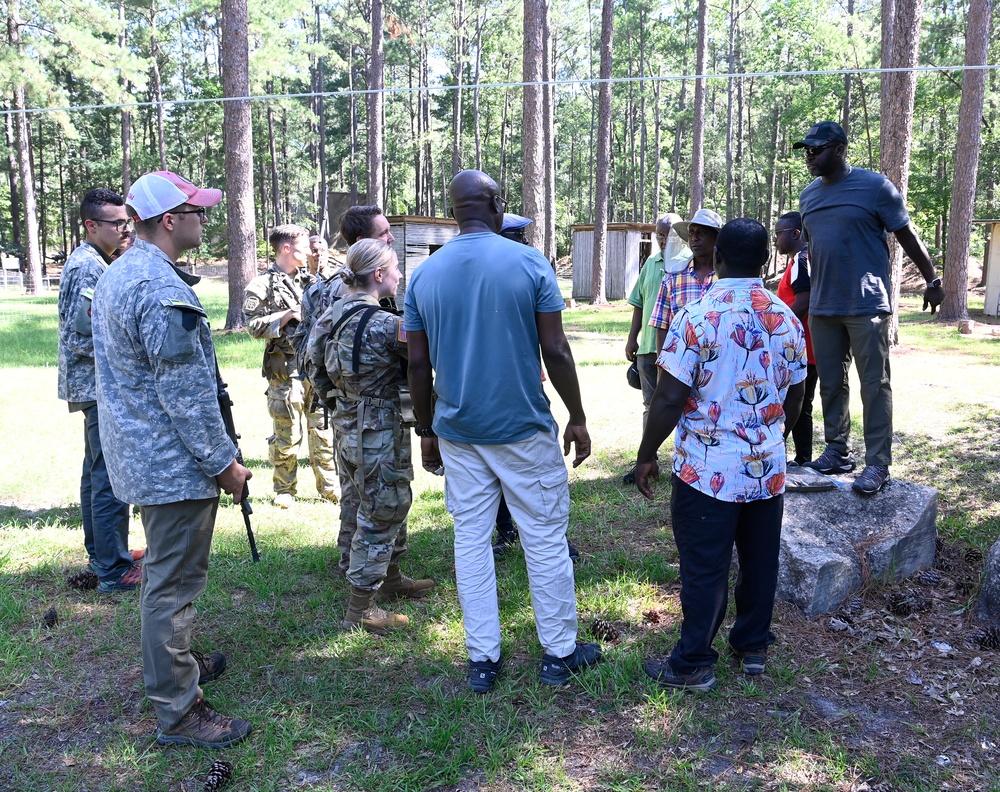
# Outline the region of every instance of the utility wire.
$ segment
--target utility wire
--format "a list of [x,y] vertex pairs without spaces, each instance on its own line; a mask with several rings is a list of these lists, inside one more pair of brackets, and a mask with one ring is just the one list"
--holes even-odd
[[881,68],[851,68],[823,70],[746,72],[694,75],[690,74],[602,78],[583,78],[530,82],[512,82],[361,89],[325,92],[285,93],[252,95],[247,97],[222,97],[183,99],[166,99],[161,101],[131,102],[52,107],[27,108],[23,111],[0,109],[0,116],[13,115],[23,113],[27,115],[60,112],[75,112],[110,109],[126,109],[146,107],[195,105],[228,102],[256,102],[289,99],[336,98],[374,94],[388,95],[463,90],[509,89],[530,86],[554,86],[575,87],[591,85],[655,82],[669,82],[683,80],[729,80],[734,78],[793,77],[807,77],[858,74],[880,74],[913,72],[922,73],[999,70],[1000,64],[989,64],[968,66],[963,64],[954,66],[928,66]]

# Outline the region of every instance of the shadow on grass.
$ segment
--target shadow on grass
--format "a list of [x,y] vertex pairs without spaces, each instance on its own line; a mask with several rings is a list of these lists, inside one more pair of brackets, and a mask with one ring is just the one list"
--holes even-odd
[[0,526],[23,529],[39,528],[58,523],[73,526],[82,524],[82,518],[79,505],[75,505],[34,509],[24,509],[15,506],[0,504]]

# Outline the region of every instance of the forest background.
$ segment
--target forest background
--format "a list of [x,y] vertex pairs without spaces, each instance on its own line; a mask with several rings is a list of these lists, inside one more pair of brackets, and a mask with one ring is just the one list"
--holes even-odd
[[[988,43],[992,3],[947,0],[383,0],[313,3],[306,0],[0,0],[9,44],[0,53],[0,93],[6,134],[0,139],[0,247],[22,258],[30,293],[41,263],[79,243],[78,205],[83,193],[96,185],[125,190],[140,173],[167,167],[201,184],[227,186],[229,207],[212,213],[206,254],[241,261],[237,292],[255,271],[268,228],[295,221],[332,236],[328,196],[336,191],[381,205],[387,213],[447,216],[446,185],[455,171],[476,166],[496,177],[511,209],[536,218],[532,241],[553,260],[569,253],[571,223],[652,221],[665,210],[717,209],[724,217],[752,216],[770,227],[778,215],[797,207],[798,194],[810,179],[801,155],[790,147],[814,121],[837,119],[849,130],[851,163],[885,171],[901,185],[920,235],[943,264],[950,237],[956,158],[970,147],[959,139],[967,36],[981,34],[992,64],[998,42]],[[973,114],[984,146],[966,191],[978,218],[996,218],[998,76],[992,67],[976,73],[985,83],[981,110]],[[970,226],[964,216],[956,238],[982,254],[985,226]],[[607,142],[601,147],[600,76],[607,77]],[[233,163],[244,184],[241,207],[234,206]],[[878,74],[879,66],[916,67],[904,74]],[[246,148],[231,165],[227,184],[227,153]],[[228,327],[242,324],[238,311],[228,314]],[[888,168],[884,148],[900,149]],[[224,102],[223,96],[250,96],[252,101]],[[234,240],[235,216],[245,224]]]

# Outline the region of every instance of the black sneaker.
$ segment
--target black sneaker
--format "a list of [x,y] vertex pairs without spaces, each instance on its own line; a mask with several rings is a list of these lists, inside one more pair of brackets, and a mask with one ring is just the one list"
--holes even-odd
[[854,470],[856,465],[853,459],[850,455],[843,455],[831,448],[827,448],[817,459],[804,464],[803,467],[810,468],[827,475],[848,473]]
[[575,563],[580,557],[580,551],[567,541],[568,554],[572,562]]
[[852,484],[852,489],[862,495],[872,495],[877,493],[883,489],[890,479],[888,466],[876,465],[868,465]]
[[716,689],[717,683],[712,666],[701,668],[690,674],[682,675],[675,672],[667,658],[659,660],[644,660],[643,669],[647,676],[654,680],[662,687],[676,689],[698,691],[708,691]]
[[502,656],[496,662],[488,660],[482,661],[475,661],[469,660],[469,668],[467,686],[474,691],[481,694],[490,692],[494,687],[496,679],[504,664]]
[[518,540],[518,531],[514,526],[506,527],[502,527],[498,525],[496,539],[492,547],[492,550],[495,558],[499,558],[503,556],[514,547]]
[[603,654],[598,644],[577,642],[575,652],[563,658],[557,658],[547,653],[542,656],[540,676],[542,683],[555,686],[563,685],[569,682],[571,674],[598,662],[603,658]]
[[227,661],[225,655],[218,653],[205,654],[191,649],[191,653],[197,662],[199,669],[199,685],[201,685],[219,678],[224,672],[227,666]]
[[742,672],[746,675],[751,676],[759,675],[764,673],[766,669],[767,649],[742,652],[733,649],[733,654],[741,663]]
[[633,469],[624,475],[622,479],[622,483],[627,486],[631,485],[635,485],[636,481],[635,470]]

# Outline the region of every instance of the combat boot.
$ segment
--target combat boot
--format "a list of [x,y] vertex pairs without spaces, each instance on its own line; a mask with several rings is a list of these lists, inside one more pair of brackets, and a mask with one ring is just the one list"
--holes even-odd
[[376,592],[363,590],[351,585],[349,605],[341,627],[346,630],[363,630],[377,634],[383,634],[394,629],[406,627],[408,623],[408,619],[405,615],[385,612],[373,602]]
[[380,590],[384,597],[390,600],[404,598],[420,598],[430,591],[436,584],[432,579],[424,579],[414,580],[402,574],[398,564],[390,564]]

